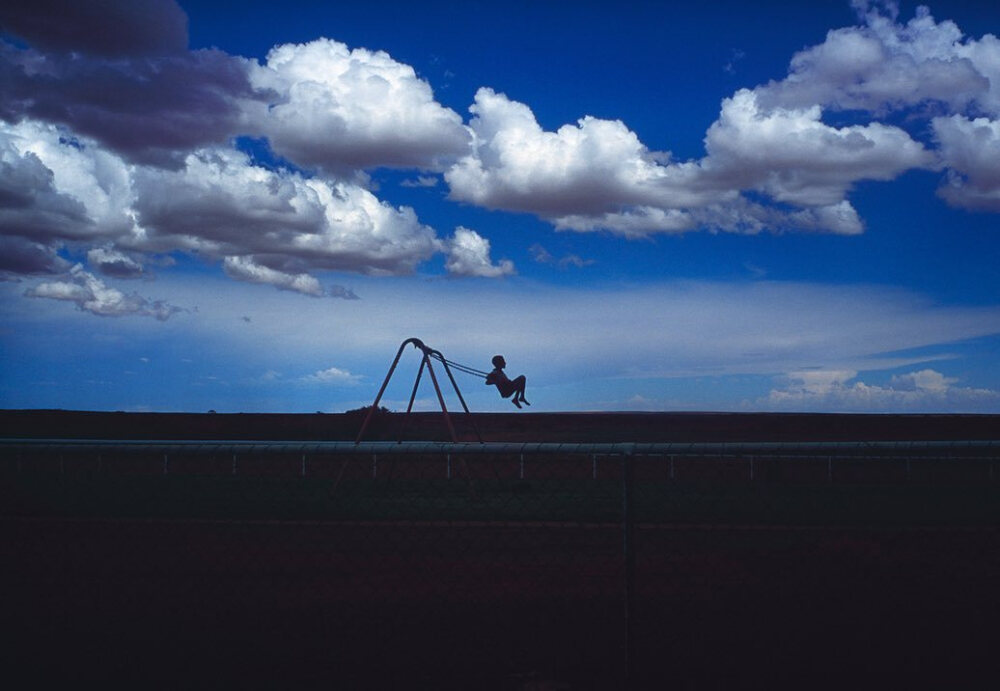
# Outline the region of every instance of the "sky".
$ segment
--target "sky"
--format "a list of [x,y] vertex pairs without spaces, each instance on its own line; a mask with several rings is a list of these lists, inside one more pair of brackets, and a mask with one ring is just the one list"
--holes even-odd
[[[508,376],[525,374],[530,411],[724,411],[1000,413],[1000,9],[983,2],[896,3],[849,0],[730,2],[371,2],[107,0],[12,0],[0,7],[0,407],[126,411],[339,412],[371,404],[402,341],[415,336],[455,361],[486,371],[494,354],[505,355]],[[407,349],[381,404],[405,410],[420,360],[419,351]],[[473,375],[455,375],[472,410],[517,412]],[[425,377],[414,407],[432,411],[438,403]]]

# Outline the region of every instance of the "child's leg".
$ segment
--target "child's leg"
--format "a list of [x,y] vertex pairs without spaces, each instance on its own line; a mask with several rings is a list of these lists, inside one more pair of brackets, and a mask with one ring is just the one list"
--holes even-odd
[[515,385],[517,393],[515,397],[527,405],[531,404],[525,400],[524,394],[526,385],[526,379],[524,375],[519,375],[513,382]]

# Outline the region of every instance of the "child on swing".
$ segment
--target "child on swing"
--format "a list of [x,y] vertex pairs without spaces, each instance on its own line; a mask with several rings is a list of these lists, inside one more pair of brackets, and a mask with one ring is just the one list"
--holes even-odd
[[507,377],[503,370],[506,365],[506,363],[502,355],[497,355],[492,358],[492,362],[494,369],[487,375],[485,384],[490,385],[495,385],[503,398],[507,398],[514,394],[512,402],[517,408],[521,408],[522,401],[525,405],[531,405],[524,397],[526,382],[525,376],[521,375],[512,380]]

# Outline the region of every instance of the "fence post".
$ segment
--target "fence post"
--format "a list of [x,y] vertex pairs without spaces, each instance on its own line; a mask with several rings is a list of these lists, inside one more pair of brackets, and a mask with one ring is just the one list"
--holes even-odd
[[520,455],[519,474],[519,479],[522,480],[524,479],[524,456],[523,451]]
[[235,452],[232,457],[232,475],[236,475],[237,473],[237,455]]
[[306,463],[307,455],[303,453],[301,457],[301,475],[303,478],[306,474]]
[[168,454],[164,452],[163,459],[163,475],[167,475],[168,473]]
[[623,535],[624,579],[624,689],[631,689],[633,658],[633,629],[635,561],[633,538],[634,517],[633,512],[633,482],[634,478],[633,455],[627,452],[622,456],[622,488],[623,502],[622,513]]

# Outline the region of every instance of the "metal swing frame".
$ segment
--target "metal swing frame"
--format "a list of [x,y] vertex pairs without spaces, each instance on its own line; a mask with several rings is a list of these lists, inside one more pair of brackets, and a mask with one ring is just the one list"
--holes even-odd
[[466,415],[471,423],[479,443],[483,444],[483,439],[456,381],[447,360],[441,352],[426,345],[419,338],[408,338],[402,342],[373,403],[366,416],[355,440],[356,445],[360,443],[374,414],[406,347],[411,345],[422,352],[422,358],[399,434],[398,442],[401,442],[414,403],[425,367],[430,375],[442,412],[452,442],[459,442],[436,375],[430,360],[435,359],[442,364]]

